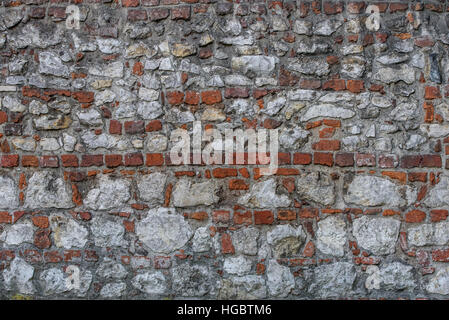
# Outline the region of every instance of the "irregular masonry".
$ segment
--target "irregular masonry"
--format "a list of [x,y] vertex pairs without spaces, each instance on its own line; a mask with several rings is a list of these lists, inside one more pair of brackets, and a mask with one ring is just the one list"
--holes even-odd
[[[334,1],[119,0],[115,1],[77,0],[80,29],[65,23],[77,17],[65,12],[70,1],[26,0],[0,0],[0,297],[107,299],[185,298],[261,299],[376,298],[446,298],[449,293],[449,161],[445,158],[449,153],[449,3],[442,1]],[[192,135],[192,120],[201,120],[204,128],[229,129],[279,129],[279,171],[270,177],[262,176],[259,165],[173,165],[168,155],[175,142],[170,135],[185,128]],[[372,13],[375,4],[380,14]]]

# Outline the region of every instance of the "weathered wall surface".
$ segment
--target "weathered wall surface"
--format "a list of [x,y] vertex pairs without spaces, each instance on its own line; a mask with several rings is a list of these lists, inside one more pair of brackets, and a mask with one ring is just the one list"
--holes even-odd
[[[445,154],[449,153],[448,57],[449,5],[448,1],[417,1],[383,2],[339,1],[90,0],[1,0],[0,15],[0,210],[0,297],[5,298],[165,298],[169,297],[230,298],[444,298],[449,294],[449,178]],[[171,165],[168,153],[172,146],[169,134],[180,127],[191,131],[193,119],[202,120],[203,126],[223,130],[227,128],[278,128],[280,133],[280,168],[274,176],[261,176],[257,165]],[[80,29],[67,29],[65,8],[72,3],[80,9]]]

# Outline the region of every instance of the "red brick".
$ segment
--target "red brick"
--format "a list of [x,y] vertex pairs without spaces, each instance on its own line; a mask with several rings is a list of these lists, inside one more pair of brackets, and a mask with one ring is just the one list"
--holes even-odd
[[328,90],[341,91],[346,89],[346,87],[345,80],[339,79],[332,79],[334,80],[329,80],[324,82],[322,86],[323,91],[324,90]]
[[221,92],[218,90],[212,90],[210,91],[205,91],[201,92],[201,94],[202,102],[208,105],[212,105],[218,103],[222,101]]
[[411,182],[427,182],[427,173],[425,172],[411,172],[409,173],[408,174],[408,180]]
[[314,164],[321,165],[329,166],[333,166],[333,154],[331,153],[315,152],[314,155]]
[[56,263],[62,262],[63,258],[58,251],[48,251],[44,253],[44,256],[45,262]]
[[369,167],[376,166],[376,156],[373,154],[365,154],[357,153],[356,156],[356,163],[358,167]]
[[431,221],[433,222],[437,222],[446,220],[448,216],[448,210],[443,210],[443,209],[441,210],[431,210]]
[[0,223],[4,223],[11,224],[12,222],[12,216],[8,213],[10,212],[0,212]]
[[43,167],[48,167],[55,168],[59,167],[59,160],[57,156],[51,156],[45,155],[40,158],[40,166]]
[[225,94],[225,98],[248,98],[249,96],[249,89],[245,88],[226,88],[225,91],[224,96]]
[[232,240],[230,235],[226,233],[224,233],[221,235],[221,239],[222,253],[225,254],[233,254],[235,253],[235,249],[232,243]]
[[37,248],[41,249],[45,249],[51,247],[51,243],[50,236],[51,231],[46,229],[43,229],[36,231],[34,237],[34,244]]
[[381,168],[392,168],[397,166],[398,162],[398,157],[395,155],[379,155],[378,162],[378,166]]
[[353,166],[354,164],[354,154],[352,153],[339,153],[335,155],[335,163],[337,166],[344,167]]
[[274,221],[274,216],[272,212],[273,211],[265,210],[263,211],[254,211],[254,220],[256,225],[267,224],[272,224]]
[[1,166],[6,168],[17,167],[19,164],[19,155],[3,155],[1,158]]
[[142,120],[138,121],[126,121],[124,126],[125,128],[125,132],[128,134],[137,134],[144,133],[145,131],[145,122]]
[[23,155],[22,158],[22,166],[25,167],[38,167],[39,165],[39,161],[37,157],[36,156],[28,155]]
[[423,167],[436,167],[440,168],[442,165],[442,161],[440,156],[438,155],[424,155],[423,154],[422,159],[420,166]]
[[166,93],[167,100],[169,104],[174,105],[179,105],[183,103],[184,99],[184,93],[179,91],[170,91]]
[[432,260],[436,262],[449,262],[449,249],[440,249],[432,251]]
[[278,220],[283,221],[292,221],[296,220],[296,212],[293,210],[279,210],[277,214],[277,216]]
[[144,67],[142,63],[138,61],[134,63],[132,71],[133,74],[138,76],[142,76],[144,73]]
[[390,3],[389,8],[390,8],[390,12],[393,13],[399,11],[406,11],[408,8],[408,3]]
[[67,155],[61,155],[62,166],[65,167],[79,167],[78,158],[76,155],[69,154],[65,154]]
[[146,154],[146,165],[149,166],[160,166],[164,164],[164,158],[162,153],[148,153],[150,154]]
[[2,124],[8,121],[8,117],[6,112],[2,111],[0,111],[0,124]]
[[[127,19],[130,21],[144,21],[148,19],[147,11],[145,10],[133,10],[129,9],[128,12]],[[168,17],[168,14],[167,15]]]
[[344,7],[344,3],[342,2],[326,1],[324,2],[323,3],[323,9],[324,13],[328,15],[332,15],[337,14],[343,12]]
[[315,208],[302,208],[299,212],[299,217],[302,218],[314,218],[318,217],[319,213],[319,210]]
[[125,155],[125,166],[138,166],[143,165],[143,156],[141,153],[137,152],[135,153],[130,153]]
[[243,180],[241,179],[231,179],[228,184],[230,190],[247,190],[249,189],[249,185]]
[[108,154],[110,155],[105,155],[105,161],[106,165],[108,168],[112,168],[117,167],[123,165],[122,160],[122,155],[118,154]]
[[37,217],[32,217],[32,221],[35,226],[39,228],[43,228],[44,229],[49,227],[49,221],[48,217],[44,216],[35,216]]
[[340,141],[338,140],[320,140],[319,142],[312,144],[312,148],[313,150],[324,151],[335,151],[340,149]]
[[162,130],[162,124],[160,120],[152,120],[146,125],[145,130],[147,132],[151,132],[158,131]]
[[213,177],[218,178],[234,177],[238,175],[237,170],[238,169],[230,168],[216,168],[212,170],[212,173]]
[[200,101],[200,96],[198,92],[194,91],[187,91],[185,95],[185,103],[191,105],[198,105]]
[[103,156],[102,154],[99,154],[95,155],[82,155],[81,162],[81,167],[99,166],[103,166]]
[[240,212],[238,211],[234,211],[233,220],[234,224],[240,225],[243,224],[249,225],[252,224],[252,215],[251,211]]
[[405,221],[409,223],[418,223],[424,221],[426,217],[426,213],[422,211],[418,210],[414,210],[407,212],[405,215]]
[[321,81],[319,80],[315,80],[305,79],[300,81],[300,88],[305,89],[319,89],[321,86]]
[[188,6],[182,6],[184,7],[179,7],[171,9],[171,19],[173,20],[177,20],[179,19],[184,20],[188,20],[190,17],[190,7]]
[[165,8],[160,8],[156,9],[150,9],[149,12],[149,17],[151,21],[157,21],[165,19],[169,16],[169,10]]
[[230,220],[230,211],[222,210],[217,210],[212,213],[212,219],[214,223],[228,223]]
[[109,133],[112,134],[117,134],[121,135],[122,133],[122,125],[120,121],[116,120],[110,120],[109,127]]
[[425,94],[424,98],[429,100],[441,98],[441,95],[439,87],[431,86],[426,86],[425,89]]
[[312,155],[309,153],[294,153],[293,156],[293,164],[296,165],[306,165],[311,164],[312,160]]
[[125,7],[138,7],[139,5],[139,0],[121,0],[122,6]]
[[359,93],[363,91],[364,91],[364,84],[363,80],[347,80],[347,88],[350,92],[355,93]]
[[81,92],[76,92],[72,93],[72,97],[81,103],[92,103],[94,100],[94,94],[93,92],[89,92],[79,91]]

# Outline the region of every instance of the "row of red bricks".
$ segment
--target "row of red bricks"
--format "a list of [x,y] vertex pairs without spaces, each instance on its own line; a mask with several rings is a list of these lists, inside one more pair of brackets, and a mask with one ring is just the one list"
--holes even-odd
[[[132,166],[132,167],[145,165],[150,166],[155,166],[172,165],[169,153],[147,153],[145,164],[144,161],[144,154],[139,152],[124,154],[99,154],[91,155],[85,154],[80,156],[82,162],[76,154],[52,155],[41,155],[43,156],[10,154],[1,156],[0,163],[1,167],[6,168],[14,168],[20,165],[24,167],[34,167],[55,168],[59,167],[61,162],[62,167],[100,167],[105,165],[109,168],[113,168],[121,166]],[[286,153],[282,152],[278,154],[278,165],[309,165],[313,164],[317,165],[347,167],[376,167],[376,155],[369,153],[334,153],[321,152],[307,153]],[[400,168],[442,168],[442,160],[440,155],[426,154],[424,155],[406,155],[401,157],[400,162]],[[394,155],[378,155],[377,160],[377,166],[380,168],[392,168],[397,167],[398,157]],[[248,165],[248,153],[244,153],[245,162],[241,165]],[[238,155],[234,153],[234,161]],[[204,162],[200,165],[207,165]],[[261,164],[258,161],[256,165]]]

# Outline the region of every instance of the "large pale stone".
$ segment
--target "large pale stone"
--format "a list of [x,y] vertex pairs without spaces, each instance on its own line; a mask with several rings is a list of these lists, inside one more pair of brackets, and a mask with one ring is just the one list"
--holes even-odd
[[53,75],[55,76],[69,78],[69,68],[65,65],[63,63],[60,57],[58,57],[55,53],[51,52],[40,52],[39,55],[39,72],[43,74]]
[[3,271],[3,276],[5,289],[9,291],[17,291],[24,294],[32,294],[36,291],[32,280],[34,272],[34,267],[29,264],[19,257],[15,257],[11,263],[9,268]]
[[407,241],[410,246],[415,246],[419,247],[429,245],[446,245],[449,240],[449,222],[445,221],[432,224],[421,224],[417,226],[409,228],[407,234]]
[[316,235],[317,241],[316,243],[318,250],[327,255],[342,257],[347,243],[347,239],[346,224],[344,220],[340,217],[336,216],[330,216],[322,220],[317,223],[318,229]]
[[335,202],[335,185],[329,175],[315,171],[316,172],[306,173],[301,175],[298,179],[296,185],[297,186],[296,190],[299,195],[302,199],[310,200],[321,204],[326,206],[331,205]]
[[32,222],[28,220],[22,222],[18,222],[10,226],[7,226],[3,232],[0,236],[0,240],[4,241],[8,245],[20,245],[26,243],[33,243],[33,238],[34,230]]
[[176,207],[189,207],[201,205],[211,205],[218,202],[219,198],[217,194],[218,191],[218,187],[214,181],[209,181],[194,183],[190,180],[182,179],[178,181],[173,189],[172,197],[173,201],[173,205]]
[[125,230],[122,223],[117,222],[110,220],[106,217],[102,215],[93,218],[91,222],[91,231],[94,237],[94,242],[96,246],[101,247],[108,247],[119,246],[124,247],[128,244],[124,239]]
[[116,210],[125,204],[130,198],[130,183],[128,180],[119,178],[112,178],[107,175],[101,175],[98,179],[98,184],[96,188],[90,190],[85,198],[84,203],[86,207],[95,210],[107,210],[114,209]]
[[363,216],[353,221],[353,234],[356,239],[359,246],[370,251],[374,254],[379,255],[384,255],[394,253],[397,239],[398,237],[400,225],[400,221],[392,218],[373,217]]
[[355,268],[352,263],[344,262],[335,262],[335,263],[319,266],[314,269],[313,281],[309,288],[309,293],[313,293],[322,298],[342,298],[351,296],[351,293],[356,276]]
[[362,175],[357,175],[349,185],[346,193],[344,197],[345,202],[355,204],[362,206],[377,206],[386,205],[394,207],[399,207],[407,205],[407,201],[404,197],[400,187],[388,179],[374,176]]
[[143,201],[149,202],[150,205],[162,204],[164,200],[164,196],[165,184],[167,179],[167,175],[163,173],[157,172],[148,175],[144,175],[140,177],[137,181],[137,187],[139,191],[140,197]]
[[402,80],[408,84],[412,84],[415,80],[415,72],[413,68],[405,64],[401,64],[400,68],[396,69],[388,67],[379,68],[375,74],[374,72],[373,79],[389,84],[390,83],[398,82]]
[[306,236],[301,225],[296,228],[288,224],[283,225],[279,225],[275,227],[267,233],[267,241],[273,248],[276,257],[289,257],[293,256],[297,254],[306,237]]
[[280,195],[276,193],[276,188],[277,184],[275,180],[271,178],[264,181],[259,181],[252,185],[249,192],[239,198],[238,203],[249,207],[256,208],[288,207],[290,205],[291,201],[287,195]]
[[440,181],[432,189],[428,191],[427,195],[423,201],[423,202],[427,207],[432,208],[447,206],[449,205],[449,176],[445,175],[440,176]]
[[70,208],[74,206],[72,202],[71,192],[62,178],[60,178],[55,172],[45,171],[34,172],[33,176],[29,180],[25,195],[25,208]]
[[323,76],[329,74],[330,70],[329,66],[325,60],[325,59],[317,57],[305,57],[300,59],[290,59],[287,68],[290,70],[304,74],[308,75]]
[[19,206],[18,191],[17,185],[13,179],[5,175],[1,176],[0,177],[0,207],[5,209],[10,208],[16,208]]
[[271,295],[275,297],[287,297],[295,285],[294,277],[289,268],[281,265],[275,260],[273,259],[269,261],[267,269],[267,284],[268,290]]
[[131,280],[133,286],[140,291],[145,293],[149,295],[161,295],[167,292],[167,279],[162,271],[155,271],[153,272],[146,272],[138,274]]
[[233,70],[244,73],[252,72],[258,75],[270,74],[274,69],[279,60],[277,57],[257,55],[248,55],[250,56],[233,57],[231,61],[231,66]]
[[175,209],[169,208],[157,208],[149,211],[146,217],[136,224],[136,234],[140,240],[150,249],[155,252],[168,254],[184,246],[191,237],[193,233],[189,225],[182,216],[176,213]]
[[240,255],[239,256],[233,257],[229,257],[225,258],[223,266],[223,270],[228,273],[231,274],[242,276],[249,273],[251,270],[252,264],[251,260],[250,260],[244,256]]
[[256,255],[258,250],[257,241],[259,237],[259,233],[260,233],[258,229],[253,227],[243,227],[233,232],[231,236],[232,240],[236,253],[240,253],[248,255]]
[[380,284],[381,288],[388,290],[405,290],[403,289],[413,290],[417,285],[415,279],[414,280],[413,268],[412,266],[406,265],[399,262],[393,262],[385,265],[380,269]]
[[319,104],[310,106],[302,116],[301,121],[305,122],[318,117],[333,118],[347,119],[352,118],[355,114],[355,112],[349,109],[344,108],[335,106],[331,104]]
[[60,248],[71,249],[72,247],[77,248],[83,248],[88,240],[88,230],[80,224],[74,220],[63,216],[55,215],[50,218],[52,233],[56,246]]
[[104,258],[104,259],[99,266],[96,271],[96,274],[101,277],[107,279],[122,279],[126,277],[127,276],[127,272],[125,268],[122,264],[118,263],[113,260],[109,258]]
[[429,281],[426,287],[426,290],[430,293],[445,295],[449,295],[449,267],[444,267],[437,271],[437,272]]

